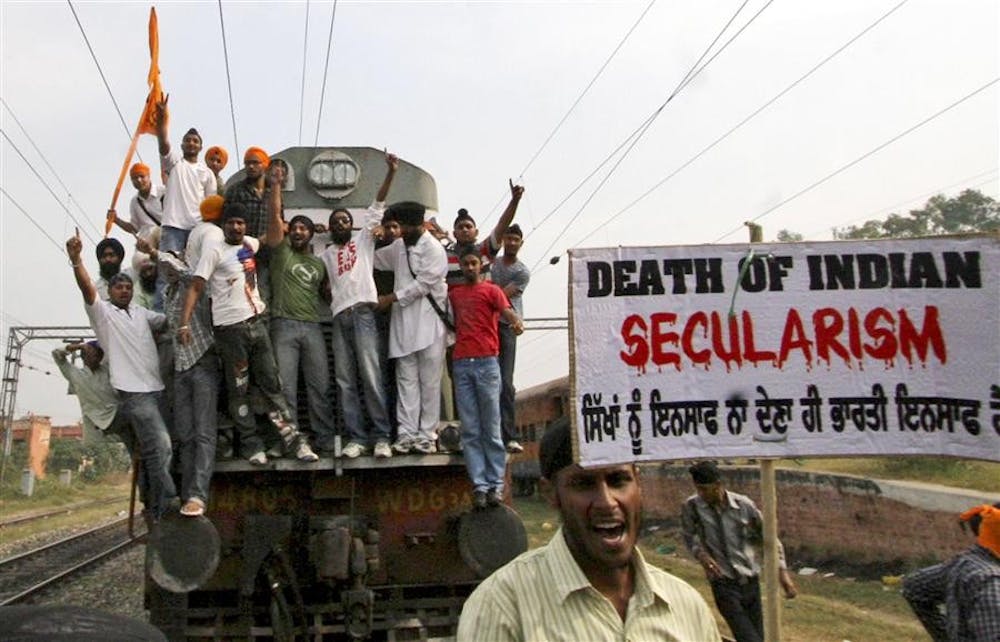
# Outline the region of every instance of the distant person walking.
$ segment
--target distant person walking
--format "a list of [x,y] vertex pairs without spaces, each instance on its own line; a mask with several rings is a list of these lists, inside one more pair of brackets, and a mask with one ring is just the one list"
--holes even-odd
[[[724,489],[717,466],[712,462],[701,462],[689,468],[697,493],[686,500],[682,507],[682,527],[685,544],[697,561],[701,563],[711,586],[717,607],[729,626],[737,642],[762,642],[764,638],[762,609],[759,582],[762,541],[762,520],[760,512],[750,498]],[[785,566],[784,552],[779,541],[779,580],[787,598],[795,598],[797,589]]]

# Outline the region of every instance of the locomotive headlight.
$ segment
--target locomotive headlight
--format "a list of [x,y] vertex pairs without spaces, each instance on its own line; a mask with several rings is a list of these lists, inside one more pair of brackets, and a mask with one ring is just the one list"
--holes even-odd
[[312,165],[309,169],[308,176],[311,183],[317,187],[333,187],[333,182],[334,172],[332,164],[324,162],[320,162]]
[[349,190],[355,188],[358,178],[358,168],[352,159],[344,158],[316,158],[309,167],[308,174],[310,183],[316,188],[322,190]]

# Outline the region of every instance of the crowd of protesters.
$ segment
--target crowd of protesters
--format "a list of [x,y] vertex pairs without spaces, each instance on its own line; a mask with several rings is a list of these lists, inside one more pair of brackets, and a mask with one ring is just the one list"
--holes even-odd
[[[179,151],[170,144],[166,100],[155,110],[163,187],[155,184],[149,167],[137,162],[128,173],[136,190],[125,220],[112,209],[107,216],[137,241],[131,269],[125,269],[125,246],[115,238],[105,238],[95,247],[100,278],[92,280],[84,264],[79,233],[65,243],[97,342],[78,348],[86,359],[88,404],[81,403],[86,419],[104,430],[112,426],[141,463],[140,492],[151,520],[177,507],[184,516],[204,515],[217,452],[228,452],[259,466],[286,455],[307,463],[324,456],[352,458],[436,453],[443,397],[450,397],[452,360],[458,372],[458,408],[476,507],[494,506],[502,495],[504,453],[522,451],[513,431],[513,341],[523,331],[519,300],[528,281],[528,270],[516,259],[523,233],[512,221],[524,189],[511,183],[511,200],[488,239],[478,243],[475,222],[463,208],[455,221],[453,241],[426,217],[426,205],[406,200],[385,207],[400,160],[387,152],[385,178],[366,212],[333,207],[325,224],[302,214],[285,221],[283,195],[289,167],[257,146],[244,153],[244,177],[225,188],[221,175],[229,156],[221,147],[210,147],[201,162],[202,137],[193,127],[184,134]],[[306,393],[309,431],[301,430],[297,408],[300,371]],[[492,264],[504,275],[498,286],[483,281]],[[333,356],[336,392],[330,386],[328,352]],[[315,235],[329,233],[330,245],[317,248]],[[323,332],[332,317],[330,346]],[[233,434],[220,433],[220,425],[231,423]]]

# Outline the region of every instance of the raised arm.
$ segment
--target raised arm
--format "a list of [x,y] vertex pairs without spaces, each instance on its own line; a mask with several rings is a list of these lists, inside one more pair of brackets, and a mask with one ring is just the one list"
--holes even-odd
[[376,202],[384,202],[388,195],[391,184],[398,169],[399,163],[398,159],[395,154],[385,153],[385,159],[387,167],[387,172],[375,198]]
[[267,205],[269,216],[265,242],[270,247],[277,247],[283,241],[285,234],[284,221],[282,217],[282,197],[281,192],[285,176],[285,167],[280,163],[271,163],[266,175],[268,200]]
[[118,216],[115,208],[110,208],[107,213],[107,218],[112,220],[119,228],[132,235],[136,235],[138,231],[136,227],[129,221],[125,220]]
[[97,291],[84,265],[81,257],[82,247],[82,242],[78,228],[76,228],[76,234],[66,241],[66,248],[76,281],[86,305],[92,305],[97,299]]
[[518,206],[524,192],[524,187],[520,185],[515,185],[509,178],[509,183],[511,194],[511,199],[494,228],[491,234],[490,240],[493,248],[498,250],[501,244],[503,235],[512,222],[516,213]]
[[171,148],[169,140],[169,136],[168,125],[169,117],[167,104],[169,99],[169,95],[162,95],[162,100],[157,102],[154,114],[155,120],[159,151],[161,156],[167,156],[170,152]]

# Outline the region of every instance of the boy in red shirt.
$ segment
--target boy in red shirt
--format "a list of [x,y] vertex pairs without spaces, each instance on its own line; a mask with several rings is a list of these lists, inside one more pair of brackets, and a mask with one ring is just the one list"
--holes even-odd
[[479,255],[474,250],[459,257],[464,281],[451,287],[448,295],[454,315],[456,338],[453,354],[453,376],[458,413],[462,426],[462,445],[468,473],[474,487],[473,506],[479,509],[500,504],[503,493],[506,452],[501,436],[499,403],[500,385],[498,320],[502,315],[517,336],[523,332],[523,324],[501,288],[491,282],[479,279],[482,265]]

